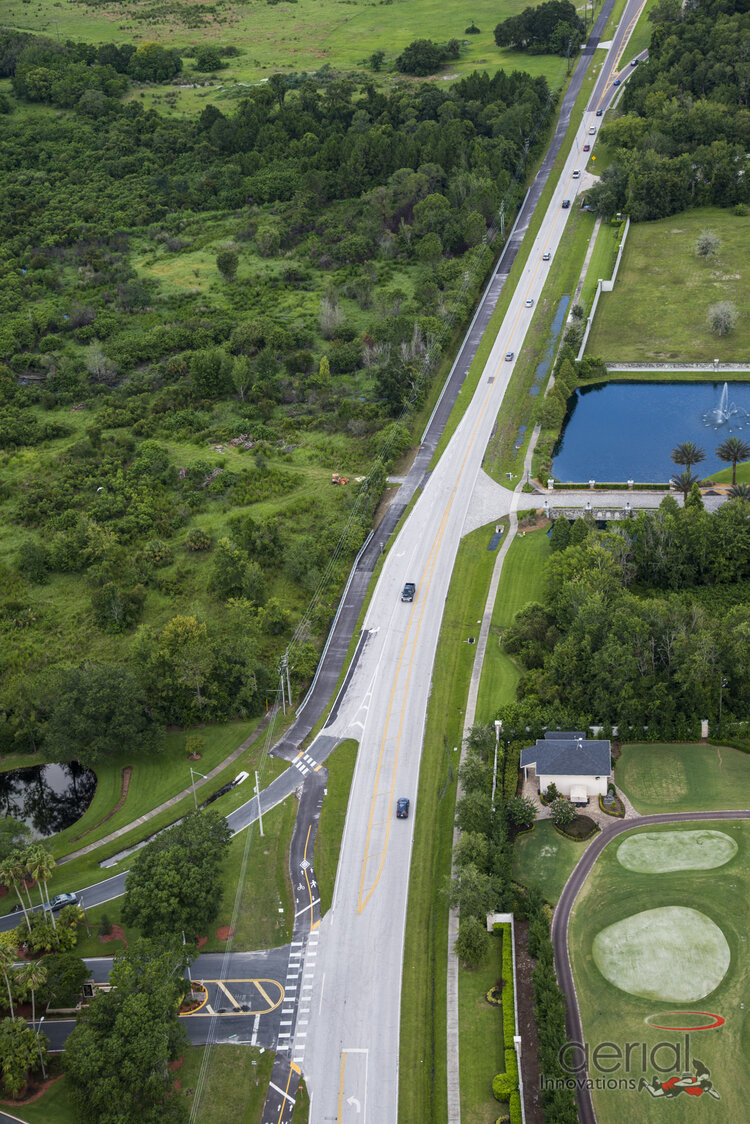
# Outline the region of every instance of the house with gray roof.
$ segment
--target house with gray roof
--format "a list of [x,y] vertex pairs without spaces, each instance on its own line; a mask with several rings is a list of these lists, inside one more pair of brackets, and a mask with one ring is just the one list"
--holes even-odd
[[527,780],[536,779],[537,791],[544,792],[553,782],[559,793],[570,798],[572,803],[586,805],[591,797],[606,796],[608,784],[612,776],[611,745],[608,740],[588,740],[583,731],[547,731],[543,739],[538,739],[535,745],[522,750],[520,764]]

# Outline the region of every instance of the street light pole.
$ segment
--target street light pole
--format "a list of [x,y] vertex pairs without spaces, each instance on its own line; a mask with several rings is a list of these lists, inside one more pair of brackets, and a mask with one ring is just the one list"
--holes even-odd
[[44,1065],[41,1043],[39,1039],[39,1035],[44,1018],[44,1016],[42,1016],[38,1024],[36,1032],[37,1043],[39,1051],[40,1061],[44,1081],[46,1079],[46,1073]]
[[263,837],[264,835],[262,821],[262,815],[260,793],[258,775],[257,771],[255,771],[255,788],[258,804],[258,815],[260,831],[260,836]]
[[191,767],[190,768],[191,778],[195,809],[196,811],[198,810],[196,790],[195,777],[197,776],[203,779],[207,779],[207,777]]
[[499,740],[500,731],[502,724],[500,720],[495,720],[494,724],[496,733],[494,757],[493,776],[491,799],[491,810],[494,815],[495,805],[496,777]]
[[728,684],[728,680],[722,677],[720,684],[719,712],[719,728],[721,727],[722,715],[723,690]]

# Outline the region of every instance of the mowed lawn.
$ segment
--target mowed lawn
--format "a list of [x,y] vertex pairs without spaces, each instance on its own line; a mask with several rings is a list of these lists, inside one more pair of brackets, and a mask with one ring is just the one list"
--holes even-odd
[[587,843],[566,839],[557,831],[551,821],[545,819],[537,822],[533,830],[516,837],[513,853],[513,878],[526,886],[535,885],[540,889],[545,899],[555,905],[571,872],[584,853]]
[[[701,1121],[747,1121],[750,1092],[750,1074],[745,1053],[750,1033],[750,1009],[748,1005],[747,902],[750,891],[750,825],[743,821],[701,822],[647,829],[670,832],[710,828],[727,834],[739,844],[736,856],[723,866],[703,871],[688,870],[669,874],[637,874],[626,869],[617,860],[617,848],[630,834],[616,838],[605,850],[590,875],[573,910],[569,933],[569,946],[586,1043],[593,1049],[599,1043],[645,1043],[649,1052],[658,1042],[678,1042],[684,1052],[684,1034],[652,1028],[643,1021],[648,1018],[665,1026],[692,1025],[707,1021],[694,1012],[710,1012],[722,1016],[727,1022],[717,1029],[691,1033],[688,1064],[681,1055],[676,1073],[693,1068],[697,1057],[710,1071],[710,1078],[721,1099],[682,1095],[674,1099],[652,1098],[647,1091],[636,1091],[642,1075],[650,1082],[657,1070],[648,1054],[643,1069],[640,1047],[631,1054],[629,1071],[618,1070],[606,1075],[610,1078],[627,1077],[635,1080],[635,1089],[593,1090],[594,1107],[601,1124],[656,1124]],[[721,930],[732,954],[726,976],[712,992],[690,1003],[638,998],[607,982],[595,964],[592,950],[595,937],[605,928],[637,913],[663,907],[680,907],[699,911]],[[668,1070],[675,1064],[673,1050],[662,1049],[655,1059]]]
[[624,746],[615,770],[615,783],[631,801],[638,812],[644,815],[666,812],[731,810],[747,808],[750,789],[750,755],[732,748],[698,744],[634,744]]
[[515,700],[515,690],[520,674],[519,666],[502,650],[502,632],[512,621],[516,613],[528,603],[541,598],[544,588],[544,565],[549,556],[550,550],[546,527],[526,533],[519,532],[508,551],[504,564],[494,608],[480,683],[476,714],[476,722],[492,722],[498,706]]
[[[459,1053],[462,1124],[496,1124],[499,1106],[492,1093],[492,1080],[495,1074],[505,1071],[502,1006],[488,1003],[485,995],[502,977],[502,934],[493,933],[485,963],[478,969],[459,968],[459,1018],[460,1032]],[[511,1002],[513,991],[508,991]]]
[[[614,292],[602,295],[587,347],[588,354],[601,356],[609,362],[700,361],[709,362],[716,358],[723,362],[741,361],[750,351],[750,260],[747,250],[750,233],[750,219],[719,208],[701,208],[654,222],[631,224]],[[720,301],[733,301],[740,313],[736,329],[721,339],[707,328],[706,319],[709,307]],[[695,239],[704,228],[717,233],[722,243],[715,259],[708,262],[695,256]]]

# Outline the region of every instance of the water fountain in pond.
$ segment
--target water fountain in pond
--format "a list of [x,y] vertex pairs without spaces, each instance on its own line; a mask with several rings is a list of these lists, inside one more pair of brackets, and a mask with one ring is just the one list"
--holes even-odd
[[[729,400],[728,382],[724,382],[718,406],[706,412],[703,417],[704,424],[713,428],[717,429],[729,422],[731,418],[740,415],[743,421],[748,417],[746,411],[742,410]],[[737,425],[736,429],[742,429],[742,425]]]

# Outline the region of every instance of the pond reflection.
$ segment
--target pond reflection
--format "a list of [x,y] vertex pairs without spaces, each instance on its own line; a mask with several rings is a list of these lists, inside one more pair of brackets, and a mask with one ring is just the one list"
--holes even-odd
[[26,824],[36,838],[48,837],[69,826],[81,817],[91,803],[96,787],[96,774],[74,762],[63,764],[46,764],[0,773],[0,812]]

